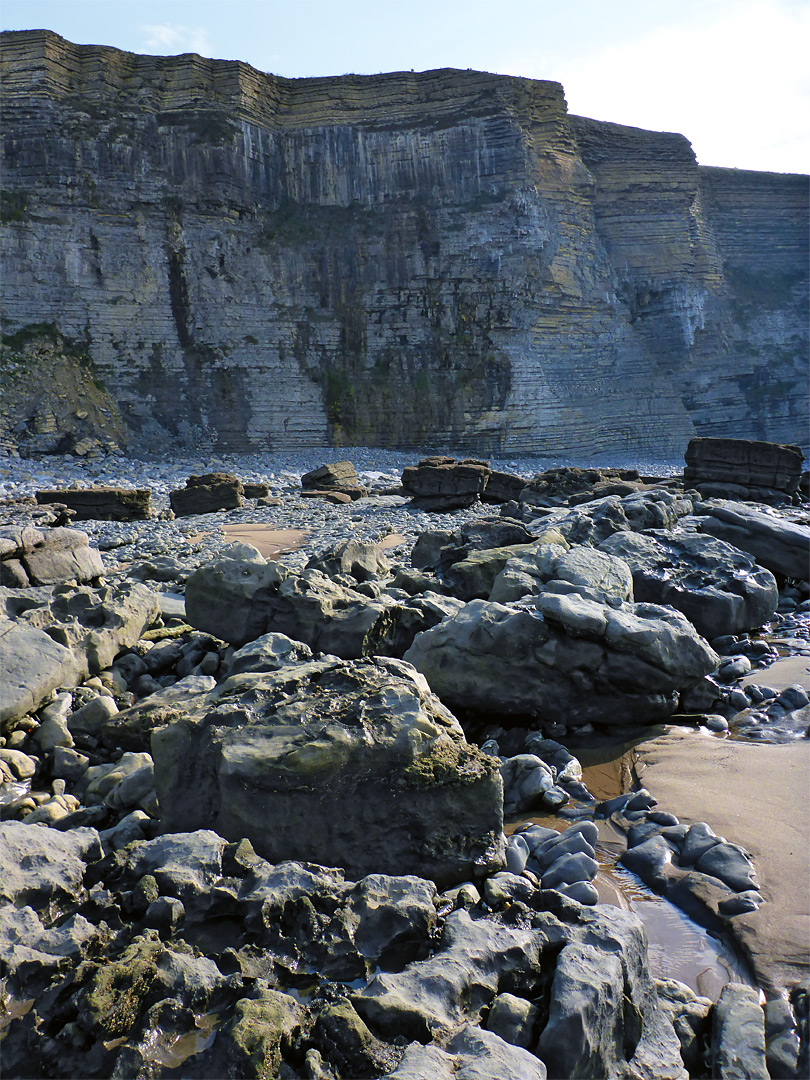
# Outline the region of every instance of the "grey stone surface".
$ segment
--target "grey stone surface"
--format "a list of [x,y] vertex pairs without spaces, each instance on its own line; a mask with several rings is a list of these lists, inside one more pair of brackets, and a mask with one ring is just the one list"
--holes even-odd
[[516,599],[523,595],[544,592],[550,582],[563,582],[574,587],[574,591],[598,602],[633,600],[633,583],[629,568],[622,559],[595,549],[577,544],[565,550],[559,543],[542,543],[517,554],[508,561],[493,585],[488,598],[498,602]]
[[261,564],[226,558],[209,563],[190,576],[186,586],[186,611],[189,622],[198,628],[217,635],[237,646],[241,646],[269,632],[281,633],[305,643],[315,650],[336,654],[351,659],[374,653],[394,625],[396,605],[371,600],[349,588],[342,587],[316,569],[308,570],[299,575],[289,573],[274,563]]
[[502,859],[502,786],[496,762],[466,743],[459,724],[431,693],[423,678],[401,661],[381,659],[351,663],[325,660],[269,672],[236,674],[198,702],[186,702],[184,714],[151,736],[162,828],[171,831],[207,826],[233,840],[246,835],[262,855],[274,861],[292,857],[345,866],[353,875],[375,871],[416,873],[447,883],[467,877]]
[[14,821],[0,822],[0,899],[17,906],[32,905],[44,910],[51,904],[56,905],[73,902],[84,893],[84,875],[86,864],[100,858],[102,854],[97,832],[93,829],[79,828],[66,833],[41,826],[34,826]]
[[439,950],[430,958],[413,963],[400,973],[379,972],[353,1000],[356,1008],[372,1028],[388,1039],[398,1034],[424,1042],[450,1033],[466,1020],[475,1022],[496,995],[499,982],[519,974],[528,974],[538,966],[545,939],[537,931],[501,925],[490,919],[474,919],[463,909],[450,914],[445,923]]
[[89,546],[87,534],[74,529],[59,527],[41,530],[29,527],[6,525],[0,528],[0,573],[4,579],[1,584],[12,585],[12,578],[19,587],[50,585],[70,581],[82,583],[91,581],[103,575],[104,569],[99,551]]
[[385,577],[390,573],[391,565],[380,546],[351,538],[340,543],[331,549],[318,556],[313,557],[307,564],[307,569],[316,569],[331,577],[341,574],[350,574],[359,582]]
[[71,650],[55,641],[43,631],[24,623],[5,618],[0,613],[0,669],[4,673],[0,683],[0,723],[18,718],[38,708],[57,687],[73,685],[80,680],[83,665]]
[[728,983],[723,989],[714,1010],[712,1019],[711,1060],[712,1073],[720,1080],[733,1080],[743,1077],[747,1080],[765,1080],[768,1076],[765,1049],[765,1020],[756,989],[739,983]]
[[701,516],[700,531],[715,536],[752,555],[756,562],[778,575],[806,580],[810,574],[810,528],[788,521],[772,513],[741,503],[713,498],[697,505],[694,511]]
[[[145,585],[127,582],[116,586],[108,585],[95,588],[85,585],[74,586],[63,584],[54,586],[50,594],[19,613],[18,620],[47,633],[74,653],[80,672],[94,674],[110,666],[119,652],[134,645],[157,617],[159,609],[157,595]],[[68,686],[76,683],[64,682]]]
[[682,533],[674,535],[655,532],[646,534],[616,533],[600,544],[600,549],[624,559],[632,573],[634,595],[637,601],[670,605],[687,616],[701,635],[709,639],[728,633],[737,634],[765,623],[774,612],[778,601],[777,584],[770,571],[758,566],[752,558],[720,540],[700,534]]
[[227,668],[228,676],[251,671],[276,670],[289,664],[306,662],[312,659],[312,650],[302,642],[294,640],[281,633],[269,633],[249,642],[233,653]]
[[446,1050],[434,1044],[423,1046],[415,1041],[408,1046],[396,1070],[386,1075],[385,1080],[423,1080],[426,1076],[434,1080],[545,1080],[547,1074],[543,1063],[528,1051],[512,1045],[492,1032],[468,1024],[462,1026],[454,1037],[446,1042]]
[[590,944],[571,942],[564,947],[557,960],[549,1016],[535,1050],[544,1061],[551,1076],[611,1076],[627,1037],[624,1028],[624,1012],[622,1005],[624,982],[621,962],[618,957],[603,953]]
[[654,605],[625,605],[617,609],[574,596],[543,594],[533,603],[503,605],[476,600],[465,605],[456,616],[417,636],[404,657],[422,671],[434,691],[451,707],[532,717],[551,714],[576,717],[578,723],[650,723],[674,712],[677,692],[717,667],[718,658],[682,614]]

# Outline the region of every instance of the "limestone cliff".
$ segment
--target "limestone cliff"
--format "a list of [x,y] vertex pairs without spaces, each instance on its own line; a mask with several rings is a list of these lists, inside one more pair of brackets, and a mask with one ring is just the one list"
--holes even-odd
[[185,56],[160,59],[70,43],[45,30],[3,34],[2,282],[4,334],[17,344],[47,325],[78,350],[119,411],[130,442],[155,449],[186,443],[231,450],[291,448],[323,443],[569,454],[644,452],[679,455],[692,434],[721,434],[807,442],[807,178],[699,168],[686,139],[568,116],[560,84],[456,70],[292,80],[261,73],[244,64]]

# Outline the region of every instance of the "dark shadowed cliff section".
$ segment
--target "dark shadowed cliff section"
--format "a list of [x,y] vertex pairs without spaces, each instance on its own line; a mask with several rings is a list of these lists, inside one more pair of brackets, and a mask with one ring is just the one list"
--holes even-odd
[[804,177],[699,168],[685,138],[569,117],[560,84],[458,70],[294,80],[265,75],[241,63],[184,57],[144,57],[96,46],[74,46],[46,30],[3,34],[2,280],[4,335],[23,345],[27,328],[49,326],[80,346],[135,442],[157,449],[183,443],[238,450],[334,443],[406,447],[429,443],[484,453],[502,450],[562,454],[646,452],[679,454],[694,433],[807,442],[808,180]]

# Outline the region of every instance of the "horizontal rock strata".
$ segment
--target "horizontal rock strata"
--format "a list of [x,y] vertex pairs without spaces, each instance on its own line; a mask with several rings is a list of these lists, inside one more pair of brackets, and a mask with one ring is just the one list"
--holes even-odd
[[[89,433],[147,448],[177,444],[237,449],[314,445],[455,446],[470,453],[543,449],[550,454],[654,451],[672,455],[694,434],[803,440],[807,434],[807,178],[698,167],[687,139],[569,116],[560,84],[460,70],[289,80],[238,63],[193,57],[150,57],[72,43],[39,29],[4,34],[3,262],[4,326],[2,379],[18,389],[13,416],[1,417],[2,439],[38,453],[64,446],[86,454]],[[31,361],[45,339],[58,343],[47,357],[47,370],[69,358],[77,374],[65,402],[44,398]]]

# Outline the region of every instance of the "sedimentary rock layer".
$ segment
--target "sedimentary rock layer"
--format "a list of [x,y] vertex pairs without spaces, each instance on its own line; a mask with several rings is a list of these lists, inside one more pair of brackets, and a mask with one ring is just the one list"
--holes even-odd
[[[429,443],[495,451],[676,453],[693,434],[752,436],[799,443],[805,437],[807,326],[807,178],[699,168],[686,138],[570,117],[560,84],[457,70],[292,80],[258,72],[245,64],[193,57],[144,57],[102,47],[73,45],[46,30],[3,34],[4,124],[2,226],[6,359],[19,373],[29,338],[41,344],[44,328],[79,356],[116,404],[132,444],[207,444],[223,449],[284,449],[327,442],[404,447]],[[20,408],[27,410],[36,431],[37,396],[32,392]]]

